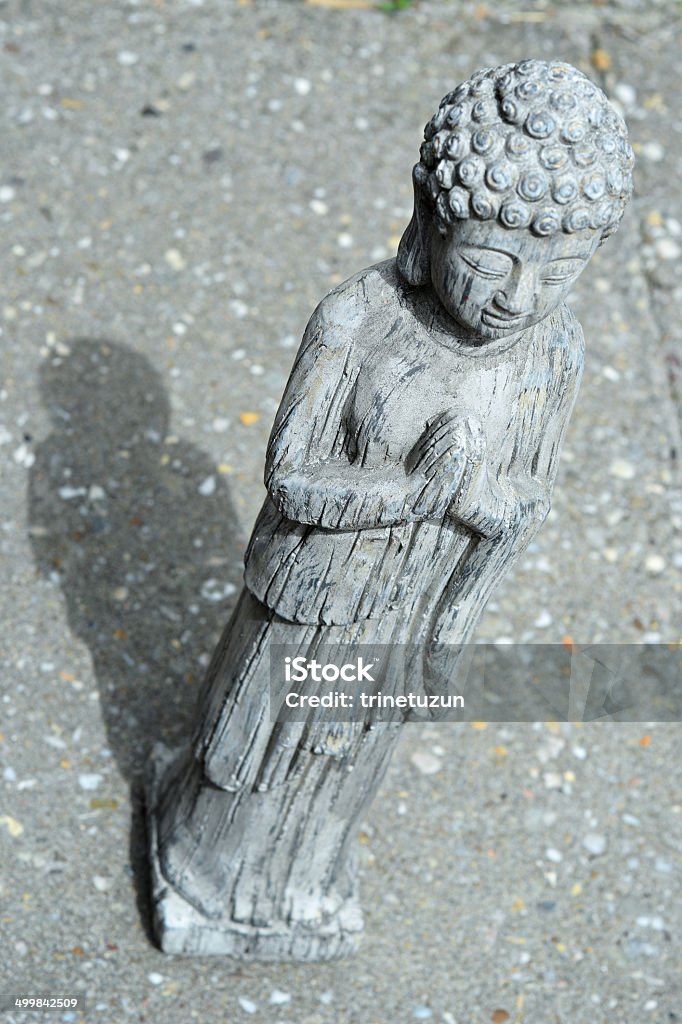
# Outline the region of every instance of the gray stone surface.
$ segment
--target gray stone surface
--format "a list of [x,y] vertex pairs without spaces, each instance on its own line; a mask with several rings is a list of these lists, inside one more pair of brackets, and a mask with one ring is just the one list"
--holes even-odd
[[[0,989],[86,991],[92,1002],[85,1020],[249,1021],[321,1024],[424,1020],[484,1024],[500,1009],[513,1021],[671,1022],[682,1016],[679,927],[681,791],[677,751],[680,725],[410,727],[361,834],[365,943],[353,961],[326,965],[265,967],[161,957],[144,930],[143,848],[135,779],[153,739],[174,742],[187,732],[202,659],[211,651],[236,589],[244,540],[262,500],[262,456],[272,418],[308,313],[320,295],[361,266],[391,255],[412,207],[405,172],[434,99],[474,68],[543,52],[588,68],[591,52],[603,50],[606,88],[637,96],[628,124],[640,151],[636,198],[616,241],[603,249],[571,299],[588,341],[586,370],[547,524],[480,624],[485,639],[680,640],[679,426],[664,357],[680,324],[669,247],[649,238],[677,239],[680,47],[676,4],[560,6],[420,4],[398,14],[283,4],[167,3],[162,5],[2,4],[5,161],[0,185],[4,296],[2,313],[3,637]],[[52,552],[30,502],[41,486],[60,542]],[[76,437],[65,429],[71,408]]]

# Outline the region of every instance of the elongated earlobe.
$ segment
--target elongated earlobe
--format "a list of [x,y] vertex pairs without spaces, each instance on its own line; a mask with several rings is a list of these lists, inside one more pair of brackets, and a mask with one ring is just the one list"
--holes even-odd
[[413,171],[414,204],[413,215],[402,237],[398,248],[397,259],[398,270],[408,283],[414,286],[420,286],[428,283],[430,279],[429,232],[431,211],[421,188],[417,181]]

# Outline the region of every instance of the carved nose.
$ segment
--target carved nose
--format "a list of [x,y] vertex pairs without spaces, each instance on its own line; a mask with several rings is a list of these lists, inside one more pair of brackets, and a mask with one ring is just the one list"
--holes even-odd
[[511,316],[521,316],[531,313],[533,308],[532,296],[524,290],[518,289],[511,297],[505,292],[501,291],[496,294],[494,298],[494,304],[500,311]]

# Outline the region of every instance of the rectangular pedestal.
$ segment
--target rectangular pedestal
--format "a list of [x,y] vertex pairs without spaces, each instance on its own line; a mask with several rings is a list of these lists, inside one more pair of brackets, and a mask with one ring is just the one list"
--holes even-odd
[[320,927],[312,923],[287,923],[267,928],[254,927],[225,918],[208,918],[195,908],[174,889],[162,874],[158,854],[155,810],[159,781],[178,755],[161,744],[156,744],[151,756],[146,783],[146,802],[154,931],[162,951],[173,954],[222,955],[245,961],[309,961],[335,959],[356,951],[362,929],[362,916],[357,900],[348,900],[332,919]]

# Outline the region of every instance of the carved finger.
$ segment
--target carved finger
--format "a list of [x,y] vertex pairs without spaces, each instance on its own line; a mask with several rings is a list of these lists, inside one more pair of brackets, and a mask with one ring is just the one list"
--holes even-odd
[[456,441],[451,443],[435,456],[426,466],[421,469],[424,474],[428,479],[440,471],[443,473],[451,471],[457,466],[461,465],[462,459],[464,455],[463,446]]
[[434,481],[428,481],[422,489],[415,502],[413,508],[416,515],[436,518],[445,514],[449,503],[448,489],[442,485],[434,486]]
[[461,420],[452,421],[451,420],[440,425],[434,432],[429,435],[428,440],[428,444],[435,444],[444,438],[451,437],[455,434],[461,432],[462,428]]
[[450,422],[461,418],[460,414],[453,409],[449,409],[442,412],[427,424],[427,431],[431,433]]
[[431,446],[422,456],[415,467],[420,473],[427,474],[428,469],[436,463],[452,446],[452,440],[446,436],[436,445]]
[[441,435],[443,431],[449,424],[458,419],[457,414],[451,410],[445,411],[428,421],[424,430],[418,443],[427,443],[431,440]]
[[429,449],[431,439],[429,434],[425,431],[415,443],[408,453],[406,460],[406,465],[409,471],[414,470]]
[[458,419],[455,411],[445,411],[426,423],[426,427],[408,454],[406,461],[408,472],[414,471],[431,450],[434,444],[436,444],[450,432],[452,423]]
[[425,447],[424,451],[417,463],[418,468],[424,473],[426,466],[442,456],[446,451],[454,447],[464,451],[471,445],[467,443],[465,428],[460,424],[455,425],[451,423],[444,426],[436,437],[430,440],[429,445]]

